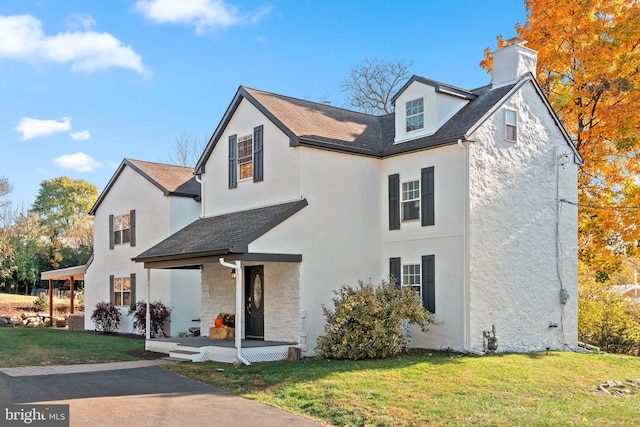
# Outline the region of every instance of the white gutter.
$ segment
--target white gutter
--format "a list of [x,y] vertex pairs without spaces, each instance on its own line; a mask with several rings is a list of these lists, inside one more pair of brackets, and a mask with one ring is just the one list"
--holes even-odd
[[236,270],[236,302],[235,325],[236,330],[235,337],[236,356],[239,361],[248,366],[252,364],[245,359],[244,359],[241,353],[242,318],[242,287],[243,279],[241,261],[238,260],[233,264],[224,261],[224,258],[220,257],[219,261],[221,265]]
[[195,176],[195,180],[200,184],[201,188],[200,202],[201,204],[201,211],[200,218],[204,218],[205,207],[204,204],[204,187],[205,187],[204,183],[201,178],[200,175],[193,175]]
[[469,184],[469,168],[470,164],[468,144],[463,143],[459,138],[457,144],[465,151],[464,160],[464,195],[465,205],[463,223],[463,268],[464,272],[463,281],[463,311],[462,315],[463,331],[463,351],[469,353],[483,357],[486,354],[482,351],[471,348],[470,327],[470,273],[469,260],[470,256],[469,231],[469,218],[470,202],[469,197],[470,193]]

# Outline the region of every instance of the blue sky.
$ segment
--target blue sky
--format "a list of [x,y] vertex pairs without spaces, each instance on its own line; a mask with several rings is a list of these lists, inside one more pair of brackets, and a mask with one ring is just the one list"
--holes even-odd
[[178,137],[184,133],[203,140],[211,135],[240,84],[311,101],[330,100],[334,106],[344,106],[345,95],[339,85],[357,63],[366,57],[384,60],[405,59],[414,61],[411,73],[469,89],[489,83],[489,76],[479,66],[485,46],[496,47],[496,36],[501,34],[507,38],[516,35],[515,24],[526,20],[524,1],[511,0],[329,1],[273,0],[269,1],[163,0],[108,0],[61,1],[49,0],[1,0],[0,5],[0,176],[6,176],[15,186],[9,198],[17,205],[31,205],[43,180],[63,176],[86,180],[102,190],[124,157],[168,163]]

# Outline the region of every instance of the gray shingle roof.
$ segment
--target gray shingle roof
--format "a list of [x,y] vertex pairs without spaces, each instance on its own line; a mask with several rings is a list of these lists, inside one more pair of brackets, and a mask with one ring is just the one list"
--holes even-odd
[[297,201],[205,218],[199,219],[188,225],[161,242],[132,259],[137,262],[146,262],[164,260],[218,255],[232,253],[246,253],[248,245],[253,241],[303,208],[308,204],[306,200]]
[[[455,142],[459,139],[464,140],[468,132],[473,126],[511,91],[515,84],[493,89],[489,86],[485,86],[472,91],[477,97],[466,105],[457,113],[444,124],[432,135],[394,145],[392,137],[383,139],[383,149],[384,155],[391,155],[411,151],[418,149],[434,147]],[[394,126],[393,121],[389,126]],[[392,128],[390,132],[394,132]]]
[[96,211],[126,166],[130,167],[146,179],[163,192],[165,196],[189,197],[200,200],[200,185],[195,179],[193,172],[193,168],[137,160],[125,158],[107,184],[105,188],[99,196],[96,202],[89,212],[93,216]]

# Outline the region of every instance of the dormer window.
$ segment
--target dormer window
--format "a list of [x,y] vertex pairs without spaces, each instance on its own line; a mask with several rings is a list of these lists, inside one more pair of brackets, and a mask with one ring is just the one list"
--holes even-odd
[[406,103],[406,131],[408,132],[424,128],[424,98],[419,98],[414,100],[413,100]]
[[517,115],[516,111],[507,109],[505,112],[505,122],[506,126],[505,131],[505,140],[512,142],[517,142]]

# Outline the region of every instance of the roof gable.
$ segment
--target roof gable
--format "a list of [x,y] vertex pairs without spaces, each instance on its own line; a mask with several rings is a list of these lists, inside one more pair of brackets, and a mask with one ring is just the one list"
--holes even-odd
[[195,179],[192,168],[137,160],[125,158],[121,163],[114,174],[109,181],[89,213],[94,215],[96,211],[123,171],[126,166],[139,174],[156,187],[166,196],[188,197],[200,200],[200,186]]

